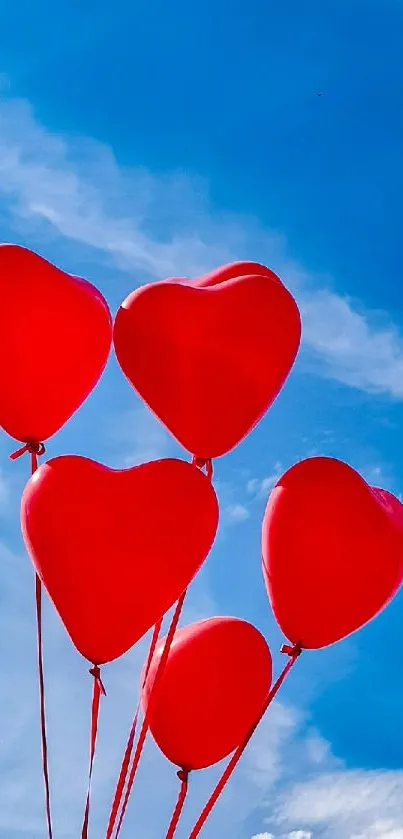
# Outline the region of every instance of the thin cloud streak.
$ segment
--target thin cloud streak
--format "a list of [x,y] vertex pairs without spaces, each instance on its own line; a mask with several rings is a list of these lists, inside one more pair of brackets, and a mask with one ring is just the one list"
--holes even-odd
[[323,288],[323,279],[313,276],[288,256],[286,241],[275,231],[266,230],[254,219],[218,213],[209,206],[207,186],[202,182],[180,173],[157,177],[143,169],[126,169],[119,166],[110,148],[97,142],[62,137],[52,133],[37,122],[29,102],[6,99],[0,103],[0,193],[14,225],[59,236],[96,251],[99,257],[134,275],[132,285],[169,276],[195,276],[218,264],[241,258],[250,258],[265,262],[275,269],[296,295],[303,315],[305,352],[300,363],[314,373],[364,391],[399,399],[403,398],[403,338],[396,324],[384,315],[381,324],[379,313],[359,311],[349,299]]

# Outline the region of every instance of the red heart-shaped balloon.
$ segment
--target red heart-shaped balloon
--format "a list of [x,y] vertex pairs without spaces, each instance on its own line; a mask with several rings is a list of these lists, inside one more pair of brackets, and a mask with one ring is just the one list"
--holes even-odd
[[271,654],[265,639],[253,625],[237,618],[215,617],[185,627],[176,632],[161,678],[154,685],[166,641],[161,638],[156,648],[147,677],[142,698],[145,713],[149,712],[149,727],[160,749],[171,762],[188,770],[205,768],[223,759],[238,746],[258,719],[270,689],[272,670]]
[[289,640],[306,648],[324,647],[348,635],[372,619],[395,594],[403,579],[403,505],[388,492],[370,487],[358,473],[345,463],[332,458],[316,457],[299,462],[281,477],[270,496],[263,523],[262,541],[264,578],[275,617],[281,629]]
[[157,461],[125,470],[113,470],[86,458],[75,456],[64,456],[46,462],[30,479],[23,493],[21,516],[23,536],[34,565],[77,649],[91,662],[99,664],[115,659],[128,650],[172,605],[188,585],[204,561],[214,540],[218,522],[218,506],[215,492],[208,478],[193,465],[174,459]]
[[0,424],[7,433],[21,442],[40,442],[46,440],[61,428],[94,388],[106,364],[112,341],[112,327],[111,316],[106,301],[96,288],[84,280],[65,273],[28,249],[16,245],[2,244],[0,251]]
[[129,295],[118,311],[114,327],[114,344],[119,363],[127,378],[150,408],[187,450],[198,457],[206,459],[221,455],[233,448],[256,424],[276,397],[292,367],[299,347],[301,330],[298,308],[292,296],[278,278],[269,269],[255,263],[237,263],[224,267],[196,281],[170,280],[144,286]]

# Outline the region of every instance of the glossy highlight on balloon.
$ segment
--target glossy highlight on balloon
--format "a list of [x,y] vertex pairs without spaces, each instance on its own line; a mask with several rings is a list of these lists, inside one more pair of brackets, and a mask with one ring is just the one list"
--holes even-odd
[[258,263],[241,262],[225,266],[197,280],[172,279],[144,286],[133,292],[121,305],[114,323],[114,345],[118,361],[126,377],[144,401],[182,445],[195,456],[205,459],[221,456],[235,447],[261,419],[280,391],[294,363],[300,343],[301,329],[299,312],[293,297],[274,273]]
[[371,620],[395,595],[403,580],[403,505],[389,492],[370,487],[356,471],[346,464],[333,458],[315,457],[300,462],[287,471],[278,481],[269,498],[262,529],[263,574],[274,614],[283,633],[293,643],[301,643],[302,647],[315,649],[327,646],[347,636]]
[[92,663],[99,665],[119,657],[144,635],[181,595],[198,571],[212,547],[218,524],[218,504],[212,484],[202,472],[191,464],[173,459],[156,461],[124,470],[114,470],[84,457],[62,456],[43,464],[28,482],[22,498],[21,519],[23,536],[34,566],[77,649]]
[[146,714],[149,705],[149,726],[154,739],[165,756],[174,764],[189,771],[208,767],[224,758],[238,746],[258,718],[270,689],[272,673],[271,653],[265,639],[257,629],[246,621],[229,617],[216,617],[197,622],[176,632],[164,670],[153,692],[153,685],[166,639],[160,641],[155,651],[143,693],[143,707]]
[[109,308],[102,294],[91,284],[85,280],[69,275],[35,253],[18,245],[2,244],[0,251],[0,426],[12,437],[24,443],[43,442],[56,433],[68,420],[84,401],[97,383],[107,362],[112,340],[112,322]]

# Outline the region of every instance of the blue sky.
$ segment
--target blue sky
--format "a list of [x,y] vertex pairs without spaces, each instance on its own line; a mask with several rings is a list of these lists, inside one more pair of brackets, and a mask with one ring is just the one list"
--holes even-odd
[[[0,35],[0,239],[28,245],[66,269],[95,281],[114,309],[137,284],[167,276],[192,276],[226,261],[245,257],[262,261],[277,271],[296,296],[303,316],[304,344],[292,376],[266,419],[240,447],[217,464],[216,475],[223,516],[217,543],[187,602],[186,621],[211,614],[234,614],[253,620],[269,639],[278,669],[280,636],[270,615],[260,570],[260,527],[266,498],[277,475],[295,461],[315,453],[342,457],[376,484],[403,493],[403,460],[400,431],[403,419],[403,309],[401,251],[403,162],[402,61],[403,7],[400,0],[292,0],[276,4],[255,0],[207,0],[202,4],[153,0],[55,4],[22,0],[3,8]],[[400,649],[402,594],[383,615],[351,639],[325,651],[304,655],[263,725],[203,835],[211,839],[401,839],[403,835],[403,739],[400,708],[403,679]],[[0,690],[0,832],[6,838],[44,836],[42,785],[39,754],[32,575],[19,535],[18,506],[28,469],[27,461],[7,462],[13,443],[4,434],[0,440],[0,622],[3,644]],[[70,645],[51,608],[45,614],[49,729],[56,837],[76,837],[83,809],[91,684],[84,663]],[[49,456],[70,452],[88,455],[116,467],[181,452],[136,399],[112,359],[99,386],[83,408],[48,447]],[[103,702],[99,750],[94,782],[93,835],[102,835],[121,752],[136,699],[138,673],[146,648],[144,642],[123,660],[106,668],[107,699]],[[176,776],[150,743],[123,834],[149,839],[163,835],[176,794]],[[213,769],[192,780],[192,792],[178,839],[183,837],[218,773]]]

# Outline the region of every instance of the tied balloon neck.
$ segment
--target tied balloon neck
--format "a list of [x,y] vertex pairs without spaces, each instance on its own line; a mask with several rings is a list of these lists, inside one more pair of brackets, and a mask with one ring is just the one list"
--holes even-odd
[[38,457],[44,455],[46,450],[43,442],[33,441],[28,441],[26,444],[11,454],[10,457],[11,460],[15,460],[22,456],[26,453],[29,453],[31,457],[31,473],[34,474],[38,468]]
[[213,467],[213,463],[211,458],[204,458],[193,456],[192,460],[192,464],[196,466],[200,471],[204,471],[209,480],[212,481],[213,476],[214,472]]
[[94,665],[89,671],[90,675],[93,676],[94,679],[102,695],[106,696],[106,691],[102,681],[100,668],[98,665]]
[[15,460],[24,455],[25,453],[29,453],[38,457],[44,455],[46,451],[45,445],[41,442],[33,441],[29,441],[20,448],[11,454],[10,457],[11,460]]
[[180,780],[182,784],[187,784],[191,770],[184,768],[180,768],[182,769],[178,770],[177,775],[178,779]]
[[302,642],[300,641],[293,645],[283,644],[280,649],[280,652],[294,659],[299,657],[302,652]]

